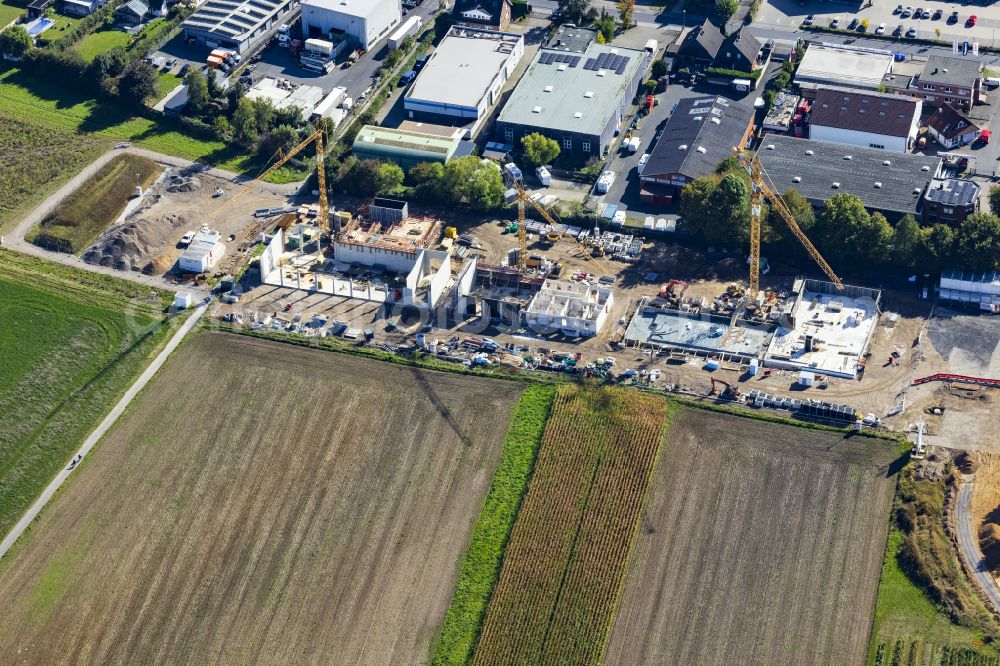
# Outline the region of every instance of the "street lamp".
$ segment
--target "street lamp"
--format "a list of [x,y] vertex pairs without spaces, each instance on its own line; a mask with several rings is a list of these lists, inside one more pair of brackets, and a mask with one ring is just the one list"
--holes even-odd
[[682,9],[682,32],[686,27],[686,9]]

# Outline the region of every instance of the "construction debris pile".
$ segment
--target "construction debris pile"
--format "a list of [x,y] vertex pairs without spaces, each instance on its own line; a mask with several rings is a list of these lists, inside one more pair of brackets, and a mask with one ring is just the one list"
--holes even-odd
[[598,238],[593,239],[591,243],[594,248],[594,256],[610,256],[615,259],[628,262],[638,261],[642,252],[642,239],[635,236],[606,231]]

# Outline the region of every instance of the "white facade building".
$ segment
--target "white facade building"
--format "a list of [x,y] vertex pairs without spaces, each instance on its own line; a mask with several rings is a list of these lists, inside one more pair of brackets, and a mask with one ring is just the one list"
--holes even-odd
[[308,38],[329,38],[332,33],[342,33],[351,48],[359,47],[367,50],[388,34],[393,27],[400,22],[402,16],[400,0],[303,0],[301,4],[303,34]]
[[594,337],[604,324],[613,304],[613,294],[610,288],[575,282],[546,279],[540,290],[532,299],[525,312],[525,321],[530,328],[541,329],[557,329],[567,336],[578,337]]
[[974,273],[955,270],[949,270],[942,273],[940,284],[940,299],[963,304],[991,313],[1000,313],[1000,273]]
[[432,120],[436,117],[456,118],[471,121],[474,126],[488,115],[488,110],[499,98],[502,88],[517,66],[524,53],[524,39],[522,35],[456,26],[446,35],[420,73],[404,99],[404,105],[408,118],[425,118]]
[[919,131],[922,106],[922,100],[900,95],[856,90],[830,86],[818,87],[809,122],[809,138],[833,143],[905,153],[910,151],[916,143]]
[[225,251],[225,245],[219,241],[221,237],[219,233],[203,229],[196,234],[194,238],[178,259],[178,265],[181,271],[189,273],[203,273],[213,268]]

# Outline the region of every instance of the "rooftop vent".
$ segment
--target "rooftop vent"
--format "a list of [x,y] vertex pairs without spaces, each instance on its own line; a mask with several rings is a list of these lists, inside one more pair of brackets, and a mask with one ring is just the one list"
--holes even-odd
[[882,164],[885,166],[889,166],[891,165],[891,161],[889,160],[883,160]]
[[688,149],[688,145],[686,144],[682,144],[677,148],[680,150],[684,151]]
[[852,156],[850,155],[845,155],[843,159],[848,161],[852,160]]
[[800,176],[794,176],[792,180],[793,180],[794,183],[800,183],[802,179],[801,178]]
[[567,67],[567,65],[565,64],[560,64],[557,66],[557,70],[560,71],[566,71]]
[[767,149],[765,150],[775,150],[775,145],[773,144],[767,144],[765,148]]
[[720,119],[716,117],[713,117],[709,120],[713,123],[719,125],[721,124],[721,120]]
[[583,116],[582,112],[575,112],[573,117],[578,119],[583,117]]
[[542,109],[542,107],[540,106],[535,106],[532,110],[533,113],[541,113]]
[[806,156],[807,155],[811,155],[810,156],[814,154],[814,151],[811,149],[809,149],[805,151]]
[[544,91],[547,92],[552,92],[554,88],[553,87],[552,85],[547,85],[544,87]]
[[913,193],[919,195],[921,192],[921,188],[914,188]]
[[602,77],[606,76],[606,70],[602,69],[599,69],[597,72],[597,76]]
[[942,71],[944,73],[948,73],[949,70],[947,68],[943,68]]
[[882,187],[882,183],[877,181],[874,183],[874,187],[877,189]]
[[925,165],[921,167],[921,171],[926,172],[930,171],[930,167],[927,165]]
[[589,90],[584,93],[584,97],[587,98],[593,98],[594,94],[594,92]]
[[697,150],[698,153],[702,153],[703,154],[707,152],[707,150],[702,146],[698,146],[696,150]]
[[840,185],[840,183],[838,182],[834,182],[833,181],[832,186],[835,189],[839,189]]

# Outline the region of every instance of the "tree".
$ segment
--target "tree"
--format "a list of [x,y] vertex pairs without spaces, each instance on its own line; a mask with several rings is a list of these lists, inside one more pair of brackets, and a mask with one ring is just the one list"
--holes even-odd
[[[788,224],[777,211],[769,206],[766,216],[762,215],[762,241],[771,245],[782,254],[789,254],[801,258],[805,258],[805,252],[798,240],[789,228]],[[803,232],[807,232],[815,225],[815,218],[814,209],[807,199],[794,189],[788,189],[779,196],[793,219]]]
[[750,217],[749,189],[745,180],[738,173],[731,173],[723,177],[710,196],[708,202],[708,207],[711,213],[708,223],[702,230],[707,241],[721,243],[744,242],[749,239]]
[[894,230],[891,244],[892,250],[892,261],[898,266],[906,270],[912,269],[916,263],[921,244],[921,234],[919,225],[916,220],[911,214],[907,214],[897,223]]
[[368,159],[364,160],[356,160],[350,170],[346,175],[343,182],[344,187],[350,192],[362,196],[371,196],[378,193],[378,188],[377,173],[381,163],[377,160]]
[[558,0],[558,12],[571,22],[578,25],[582,23],[585,16],[590,8],[589,0]]
[[376,188],[378,193],[381,194],[393,191],[403,183],[404,177],[404,173],[401,167],[397,164],[393,162],[382,162],[376,170],[375,177]]
[[217,137],[223,141],[227,141],[231,139],[233,134],[233,129],[231,124],[227,118],[223,115],[219,115],[214,118],[212,123],[213,129]]
[[955,235],[955,249],[957,256],[961,258],[960,267],[966,270],[977,272],[988,272],[1000,270],[1000,220],[997,216],[980,213],[974,213],[968,217],[960,227]]
[[504,191],[503,179],[499,170],[493,164],[483,164],[477,156],[468,156],[451,160],[444,168],[435,191],[441,200],[450,203],[464,203],[481,210],[489,210],[497,207],[501,204]]
[[17,25],[9,27],[5,30],[0,31],[0,55],[8,55],[19,58],[29,51],[33,45],[33,40],[24,27]]
[[737,10],[739,5],[738,0],[715,0],[715,10],[721,17],[728,20]]
[[455,22],[453,16],[448,12],[444,12],[437,15],[434,26],[435,39],[439,41],[446,35]]
[[257,132],[262,134],[270,130],[275,125],[275,110],[270,100],[265,98],[258,98],[251,101],[253,109]]
[[469,204],[475,208],[485,211],[498,208],[502,204],[505,188],[500,171],[492,167],[479,162],[468,185],[467,199]]
[[560,153],[560,149],[559,145],[556,141],[536,132],[523,137],[521,141],[523,152],[527,161],[534,166],[542,165],[551,163]]
[[234,137],[238,142],[247,147],[252,146],[257,140],[259,136],[258,125],[254,104],[247,98],[240,99],[234,112],[231,121],[233,129]]
[[158,81],[156,72],[151,65],[143,61],[138,61],[130,66],[124,73],[118,85],[118,96],[137,105],[144,105],[147,100],[158,93]]
[[280,152],[286,151],[295,146],[300,140],[299,132],[294,127],[287,125],[278,125],[268,132],[261,134],[258,147],[258,154],[265,159],[268,159]]
[[950,263],[954,252],[955,240],[954,232],[950,226],[941,223],[921,229],[921,240],[918,264],[924,273],[933,273],[941,270]]
[[655,79],[660,79],[668,73],[668,66],[665,60],[661,58],[653,62],[651,69],[651,76]]
[[118,77],[123,73],[128,63],[127,58],[123,48],[115,47],[104,53],[98,54],[89,64],[87,68],[87,78],[95,84],[100,84],[104,79]]
[[990,187],[989,194],[989,204],[990,212],[994,215],[1000,216],[1000,184],[995,184]]
[[704,235],[704,230],[711,216],[711,212],[708,204],[715,187],[714,181],[709,178],[699,178],[682,187],[679,211],[685,223],[691,231]]
[[634,4],[634,0],[618,0],[617,7],[619,14],[620,24],[623,31],[631,28],[633,24]]
[[[861,199],[854,195],[841,193],[833,196],[826,202],[817,222],[813,239],[827,260],[863,260],[870,257],[885,255],[886,246],[872,247],[863,245],[873,239],[878,242],[881,223],[884,219],[873,222]],[[891,238],[891,229],[889,229],[886,244]]]
[[602,10],[600,17],[594,21],[594,26],[598,33],[603,39],[603,43],[609,43],[614,39],[617,27],[614,17],[605,10]]
[[204,109],[209,100],[208,85],[203,74],[198,70],[192,67],[184,77],[184,82],[187,87],[187,101],[188,107],[195,115],[200,114]]
[[408,173],[408,179],[411,185],[415,186],[415,195],[420,198],[429,199],[440,199],[440,194],[438,188],[444,174],[444,165],[439,162],[422,162],[411,167]]

